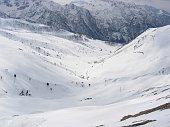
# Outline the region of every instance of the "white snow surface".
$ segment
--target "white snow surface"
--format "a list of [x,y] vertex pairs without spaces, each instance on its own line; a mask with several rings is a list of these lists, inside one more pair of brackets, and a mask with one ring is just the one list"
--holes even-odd
[[[170,26],[167,26],[159,28],[149,29],[127,45],[123,46],[117,44],[110,46],[101,41],[89,39],[84,36],[81,36],[82,39],[76,41],[70,39],[66,39],[69,33],[63,31],[61,38],[61,33],[57,35],[50,32],[39,33],[23,29],[18,27],[16,30],[15,25],[0,27],[0,115],[0,127],[103,127],[120,127],[130,125],[137,121],[146,120],[157,120],[154,122],[149,123],[143,126],[150,127],[169,127],[170,123],[170,109],[159,111],[125,120],[121,122],[120,119],[124,116],[133,114],[170,102],[170,30]],[[30,96],[20,96],[19,94],[23,91],[24,95],[28,89]],[[44,27],[42,25],[34,24],[40,27]]]

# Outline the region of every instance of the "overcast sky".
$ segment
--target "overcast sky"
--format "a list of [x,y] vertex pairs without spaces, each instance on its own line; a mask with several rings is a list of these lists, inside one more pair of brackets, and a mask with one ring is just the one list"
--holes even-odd
[[170,12],[170,0],[122,0],[125,1],[131,1],[136,3],[145,4],[156,7],[157,8],[165,10],[169,12]]

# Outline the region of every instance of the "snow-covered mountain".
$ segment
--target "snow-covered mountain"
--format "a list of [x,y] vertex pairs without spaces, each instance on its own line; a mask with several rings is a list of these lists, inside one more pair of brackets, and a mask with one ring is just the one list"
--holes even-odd
[[52,27],[55,29],[63,29],[72,32],[86,35],[93,38],[108,41],[123,43],[128,42],[135,38],[141,33],[147,29],[151,27],[158,27],[170,24],[170,14],[162,10],[153,8],[153,7],[142,5],[135,5],[134,3],[130,3],[122,2],[114,0],[86,0],[82,1],[68,0],[61,1],[61,0],[18,0],[0,0],[0,7],[1,17],[6,17],[17,18],[26,20],[30,22],[34,22],[44,24]]
[[62,29],[77,33],[81,33],[95,38],[102,38],[100,31],[98,28],[94,18],[93,18],[88,10],[75,6],[71,4],[67,6],[63,6],[59,4],[55,3],[51,1],[41,0],[24,0],[17,2],[14,0],[4,1],[2,0],[0,3],[0,12],[4,12],[6,14],[10,17],[15,18],[24,19],[31,22],[35,22],[43,24],[48,25],[56,29]]
[[[170,26],[158,28],[149,29],[135,39],[130,43],[124,46],[118,44],[110,46],[98,40],[93,40],[83,36],[79,36],[66,31],[49,31],[47,26],[39,24],[30,23],[25,21],[10,19],[0,19],[0,108],[0,127],[51,127],[113,127],[124,127],[144,125],[146,127],[160,126],[169,127],[170,111],[170,94],[170,55]],[[79,38],[75,41],[78,36]]]
[[[0,33],[2,42],[0,47],[2,48],[1,59],[1,69],[3,82],[5,78],[12,79],[8,82],[3,84],[5,88],[8,84],[10,89],[4,91],[8,91],[8,95],[14,92],[18,96],[23,89],[28,89],[30,85],[30,87],[36,87],[31,89],[41,88],[43,83],[46,90],[46,84],[49,82],[52,86],[65,84],[69,84],[73,86],[79,85],[81,86],[85,84],[78,81],[88,77],[87,72],[89,70],[81,70],[81,66],[85,68],[102,57],[108,56],[118,48],[121,46],[112,47],[108,46],[101,41],[96,41],[88,39],[84,36],[80,36],[70,33],[66,31],[62,31],[54,32],[49,30],[48,26],[41,25],[39,24],[35,24],[24,21],[9,19],[0,19]],[[20,82],[11,77],[15,74],[19,75],[17,77],[22,81]],[[13,48],[8,54],[8,49],[12,46]],[[17,84],[13,86],[12,90],[10,93],[11,88],[11,84]],[[2,94],[4,93],[3,89],[0,93]],[[7,42],[10,46],[6,46]],[[39,94],[35,90],[35,94]],[[18,62],[18,59],[23,60]],[[12,66],[7,66],[12,63]],[[31,86],[35,84],[38,86]],[[4,46],[7,47],[3,50]],[[11,60],[10,58],[15,58]],[[34,96],[34,93],[31,94]],[[9,59],[5,59],[8,57]],[[45,79],[44,81],[41,79]],[[22,82],[24,79],[24,83]],[[13,91],[15,88],[15,92]],[[74,82],[77,81],[77,83]],[[49,92],[47,88],[48,93]]]
[[[140,34],[147,29],[152,27],[156,27],[165,25],[170,24],[170,14],[162,10],[156,9],[152,7],[148,6],[145,6],[137,5],[133,3],[127,3],[114,0],[91,0],[90,2],[84,3],[77,2],[73,3],[84,8],[88,9],[95,18],[98,26],[99,28],[107,39],[108,40],[122,43],[123,42],[128,42],[133,39],[137,37]],[[164,20],[159,20],[162,19]]]

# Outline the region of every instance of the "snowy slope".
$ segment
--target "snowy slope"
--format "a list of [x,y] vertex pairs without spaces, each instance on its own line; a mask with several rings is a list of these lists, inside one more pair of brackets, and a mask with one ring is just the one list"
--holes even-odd
[[[21,28],[15,29],[11,27],[6,27],[3,25],[4,28],[1,27],[0,31],[2,43],[1,41],[1,71],[3,80],[4,82],[6,78],[11,80],[8,85],[15,84],[13,85],[20,83],[18,79],[22,80],[25,79],[24,84],[22,81],[20,85],[24,85],[25,83],[30,84],[37,84],[34,89],[36,89],[42,86],[46,89],[46,83],[52,83],[52,86],[64,84],[69,84],[73,81],[80,80],[84,77],[85,78],[87,77],[86,73],[86,69],[80,70],[82,68],[88,68],[90,62],[92,62],[99,57],[104,57],[110,55],[110,52],[116,50],[100,41],[96,42],[86,39],[87,42],[84,42],[82,37],[82,42],[75,42],[71,41],[52,35],[50,31],[49,34],[47,31],[41,34],[37,33],[33,33],[30,31],[22,29],[25,28],[25,25],[21,24],[22,30]],[[63,37],[69,38],[71,35],[66,32],[65,37],[63,31]],[[1,22],[5,22],[7,25],[10,20],[1,19]],[[15,80],[14,74],[17,74],[17,78]],[[59,36],[62,36],[58,33],[53,33]],[[18,92],[20,92],[22,88],[18,88]],[[27,25],[32,26],[32,24],[26,23]],[[45,26],[37,26],[42,28]],[[11,24],[15,22],[12,20]],[[9,57],[11,59],[5,59]],[[76,85],[75,83],[70,85]],[[31,89],[30,87],[26,89]],[[68,85],[65,89],[67,89]],[[28,87],[27,85],[24,86]]]
[[[170,109],[154,111],[145,115],[137,116],[123,121],[119,121],[126,115],[132,115],[164,104],[170,102],[170,58],[169,54],[170,44],[170,26],[161,27],[148,30],[127,45],[123,46],[119,45],[110,46],[98,40],[93,40],[89,39],[84,36],[79,36],[82,39],[74,40],[77,36],[68,32],[62,31],[54,33],[52,31],[38,32],[39,31],[25,29],[25,25],[18,26],[17,29],[13,27],[16,21],[10,20],[13,25],[0,27],[0,75],[2,78],[0,80],[0,126],[7,127],[57,127],[55,126],[64,127],[119,127],[126,126],[148,120],[157,120],[146,124],[146,127],[160,126],[169,127]],[[19,21],[29,26],[46,27],[38,24],[30,24],[27,22]],[[32,96],[26,96],[27,89]],[[7,22],[3,18],[0,22]],[[18,95],[23,91],[23,96]]]

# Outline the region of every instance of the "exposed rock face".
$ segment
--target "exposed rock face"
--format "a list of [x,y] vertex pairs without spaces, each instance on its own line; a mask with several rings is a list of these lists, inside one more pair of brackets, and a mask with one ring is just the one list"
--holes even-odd
[[0,0],[0,17],[7,17],[23,19],[32,22],[41,23],[50,26],[55,29],[63,29],[72,32],[86,35],[93,38],[102,40],[122,43],[129,42],[141,33],[147,29],[151,27],[157,27],[166,25],[170,23],[170,14],[164,11],[159,10],[152,7],[146,6],[137,5],[128,3],[113,1],[115,0],[98,0],[98,2],[95,0],[88,2],[75,2],[65,5],[61,5],[57,3],[47,0]]
[[92,0],[92,2],[91,3],[87,2],[81,3],[77,2],[73,3],[84,8],[88,9],[96,20],[96,22],[99,28],[104,36],[104,39],[107,40],[114,42],[114,41],[122,43],[123,42],[128,42],[133,39],[141,33],[147,29],[151,27],[158,27],[164,25],[170,24],[170,15],[166,12],[152,7],[146,6],[137,5],[133,3],[129,3],[119,2],[115,0],[97,0]]

